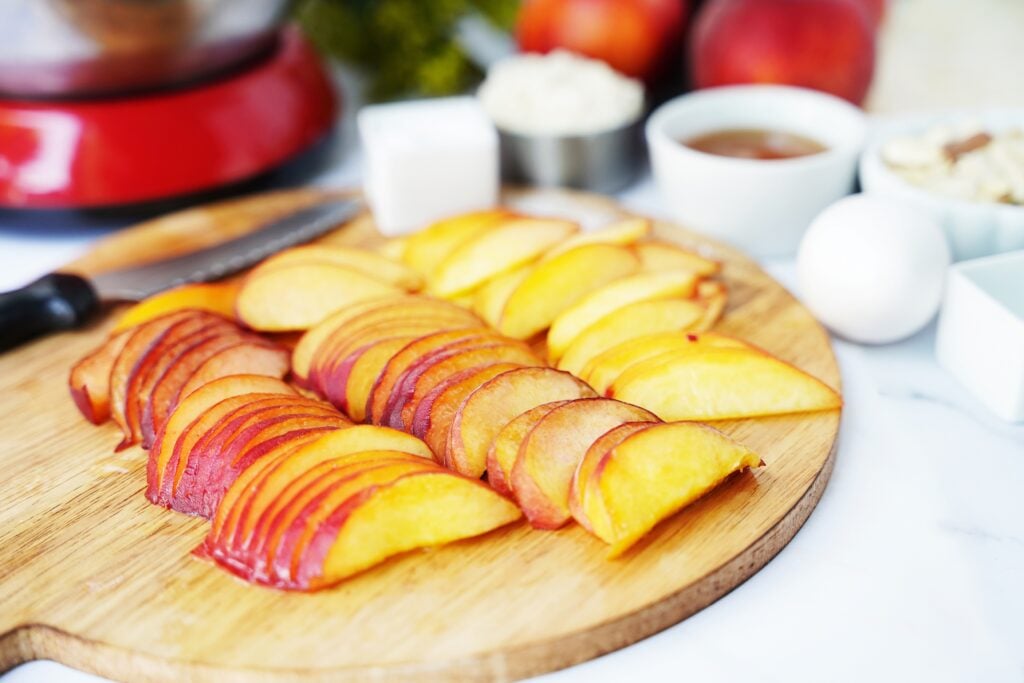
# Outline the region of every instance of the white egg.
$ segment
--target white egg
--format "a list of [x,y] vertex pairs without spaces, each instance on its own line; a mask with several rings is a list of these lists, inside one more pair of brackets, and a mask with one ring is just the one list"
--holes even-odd
[[888,343],[908,337],[923,328],[934,316],[939,306],[951,257],[943,230],[931,217],[897,201],[872,195],[859,194],[847,197],[833,204],[816,217],[803,239],[798,254],[798,270],[802,300],[821,322],[842,337],[861,343]]

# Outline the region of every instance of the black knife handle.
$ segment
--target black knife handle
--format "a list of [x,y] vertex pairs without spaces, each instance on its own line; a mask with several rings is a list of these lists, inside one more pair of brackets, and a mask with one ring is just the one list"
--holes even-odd
[[49,333],[76,328],[86,322],[99,308],[99,298],[91,284],[83,278],[72,274],[55,273],[44,276],[20,289],[0,294],[0,352],[10,349],[24,342]]

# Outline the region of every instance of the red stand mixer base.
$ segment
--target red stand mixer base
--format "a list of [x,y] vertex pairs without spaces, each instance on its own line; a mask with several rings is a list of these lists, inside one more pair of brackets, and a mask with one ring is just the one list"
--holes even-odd
[[284,29],[276,52],[261,62],[229,77],[191,87],[133,97],[64,101],[17,101],[0,99],[0,207],[38,209],[94,208],[140,203],[201,192],[252,178],[291,159],[324,137],[337,117],[334,91],[317,54],[295,28]]

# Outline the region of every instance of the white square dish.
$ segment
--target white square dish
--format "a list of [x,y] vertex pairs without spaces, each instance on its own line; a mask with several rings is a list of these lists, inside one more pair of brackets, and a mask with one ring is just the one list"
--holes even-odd
[[951,268],[947,282],[947,289],[939,321],[936,350],[938,362],[999,417],[1010,422],[1024,422],[1024,250],[959,263]]

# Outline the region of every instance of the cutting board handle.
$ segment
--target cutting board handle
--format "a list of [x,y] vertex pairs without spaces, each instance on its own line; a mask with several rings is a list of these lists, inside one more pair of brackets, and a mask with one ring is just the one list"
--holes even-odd
[[99,310],[99,299],[95,290],[88,281],[77,275],[62,273],[54,273],[45,276],[20,289],[0,294],[0,351],[6,351],[22,343],[53,332],[72,329],[80,326]]

